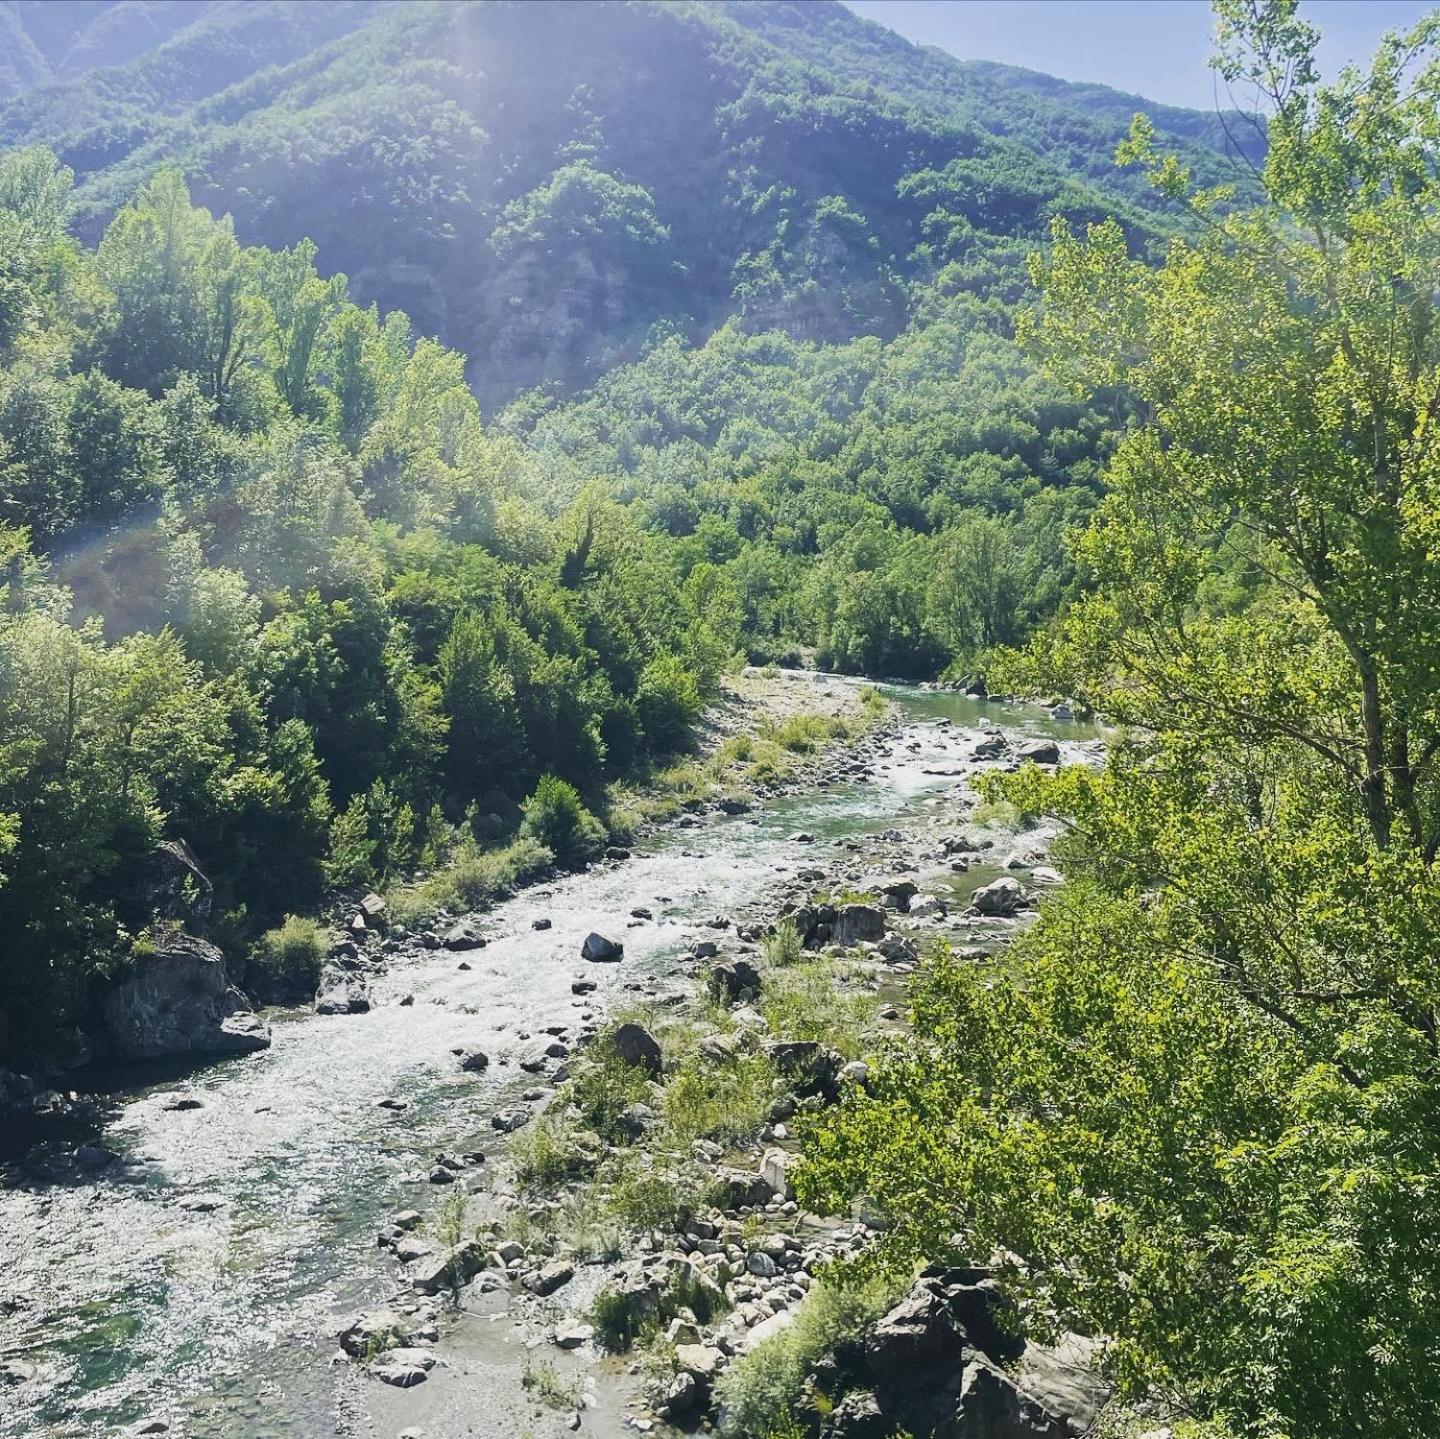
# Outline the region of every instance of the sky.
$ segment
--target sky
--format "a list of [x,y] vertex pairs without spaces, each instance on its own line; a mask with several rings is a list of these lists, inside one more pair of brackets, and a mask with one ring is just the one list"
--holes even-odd
[[[1218,79],[1206,64],[1211,50],[1212,18],[1207,0],[845,0],[853,11],[893,28],[912,42],[937,46],[961,58],[1002,61],[1072,80],[1099,82],[1161,102],[1213,110]],[[1437,0],[1302,0],[1301,14],[1322,29],[1321,61],[1331,73],[1349,60],[1367,60],[1379,36],[1388,29],[1405,29],[1436,6]]]

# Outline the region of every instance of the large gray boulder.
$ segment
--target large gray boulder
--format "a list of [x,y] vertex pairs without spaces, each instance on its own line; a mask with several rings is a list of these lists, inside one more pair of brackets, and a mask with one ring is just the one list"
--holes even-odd
[[880,905],[852,903],[840,907],[832,924],[831,939],[837,944],[847,947],[864,942],[877,942],[884,937],[886,929],[886,913]]
[[662,1052],[660,1046],[648,1029],[634,1022],[627,1022],[620,1025],[614,1033],[613,1040],[614,1047],[622,1061],[628,1065],[642,1068],[653,1074],[658,1074],[662,1067]]
[[1018,881],[1007,876],[998,879],[987,885],[975,889],[972,895],[972,906],[979,915],[990,917],[1004,917],[1014,914],[1024,902],[1026,892]]
[[597,932],[590,932],[582,943],[581,955],[586,962],[603,963],[617,962],[623,957],[624,947],[622,943],[609,938]]
[[269,1047],[269,1030],[253,1012],[246,997],[228,981],[223,955],[214,945],[178,930],[154,930],[147,936],[130,973],[107,996],[102,1007],[107,1031],[118,1056],[131,1061],[186,1054],[209,1055],[243,1054]]

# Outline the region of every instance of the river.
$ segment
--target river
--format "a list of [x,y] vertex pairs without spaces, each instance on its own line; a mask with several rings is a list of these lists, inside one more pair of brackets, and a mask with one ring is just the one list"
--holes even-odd
[[[36,1379],[0,1393],[2,1436],[100,1436],[162,1414],[190,1439],[260,1439],[349,1432],[338,1410],[335,1333],[348,1313],[383,1301],[395,1288],[395,1263],[374,1241],[385,1217],[404,1207],[434,1208],[442,1196],[423,1179],[435,1154],[495,1150],[490,1115],[528,1082],[513,1062],[548,1026],[577,1025],[653,976],[685,987],[676,965],[707,917],[744,910],[806,861],[788,837],[809,830],[816,847],[919,823],[956,778],[932,772],[987,722],[1080,745],[1095,731],[1055,720],[1038,708],[985,703],[948,693],[886,687],[904,722],[869,778],[774,800],[745,817],[706,816],[695,827],[660,830],[634,859],[523,893],[480,918],[488,946],[463,958],[440,950],[397,963],[373,987],[370,1013],[327,1018],[300,1011],[272,1014],[273,1047],[174,1079],[131,1071],[109,1095],[100,1142],[121,1158],[77,1183],[47,1184],[32,1180],[0,1190],[0,1357],[22,1357],[40,1367]],[[624,935],[622,964],[586,966],[578,959],[581,940],[590,929]],[[450,1051],[458,1045],[480,1046],[494,1061],[483,1075],[461,1073]],[[577,999],[570,986],[581,976],[599,982],[596,994]],[[636,905],[650,906],[656,922],[625,927]],[[996,872],[980,868],[963,877],[969,887]],[[407,1102],[400,1112],[377,1106],[383,1098]]]

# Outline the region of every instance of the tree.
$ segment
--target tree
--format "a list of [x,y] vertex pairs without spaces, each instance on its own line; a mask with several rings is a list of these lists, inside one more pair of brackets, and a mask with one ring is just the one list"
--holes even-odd
[[1062,819],[1070,884],[1000,967],[939,955],[916,991],[915,1036],[817,1134],[800,1193],[817,1207],[865,1193],[891,1216],[890,1258],[999,1255],[1023,1316],[1039,1329],[1057,1320],[1108,1336],[1107,1365],[1129,1393],[1169,1401],[1178,1415],[1253,1437],[1404,1436],[1437,1428],[1440,1282],[1440,969],[1436,968],[1440,622],[1433,542],[1440,506],[1437,176],[1440,16],[1382,45],[1370,70],[1318,83],[1313,34],[1289,0],[1220,0],[1221,72],[1256,86],[1270,108],[1263,208],[1226,213],[1223,196],[1192,192],[1183,167],[1158,155],[1143,119],[1121,154],[1195,209],[1199,226],[1154,269],[1131,257],[1117,225],[1056,229],[1053,251],[1033,267],[1044,297],[1029,332],[1057,373],[1088,389],[1129,386],[1141,410],[1106,474],[1112,490],[1078,546],[1093,589],[997,681],[1076,695],[1123,724],[1104,773],[1022,771],[993,785],[1024,812]]

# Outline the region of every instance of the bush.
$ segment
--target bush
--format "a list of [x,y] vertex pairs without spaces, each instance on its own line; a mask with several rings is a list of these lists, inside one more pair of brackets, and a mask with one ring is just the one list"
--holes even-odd
[[686,1061],[665,1087],[664,1114],[668,1136],[684,1146],[698,1138],[728,1143],[752,1139],[765,1122],[775,1098],[777,1076],[773,1064],[763,1055],[741,1054],[721,1064],[708,1064],[694,1057]]
[[762,942],[763,957],[769,965],[780,967],[796,965],[803,959],[803,946],[795,921],[789,916],[784,916],[776,924],[772,933],[766,936]]
[[548,847],[560,864],[577,869],[601,853],[606,839],[604,827],[585,807],[573,785],[553,775],[545,775],[540,780],[533,795],[525,803],[521,835]]
[[323,960],[329,946],[327,934],[314,919],[288,915],[281,925],[266,932],[255,945],[250,961],[260,976],[259,988],[276,997],[297,997],[313,995],[319,983]]
[[541,873],[554,861],[551,850],[527,835],[498,850],[482,850],[473,839],[465,838],[446,867],[422,883],[389,896],[394,918],[411,924],[423,921],[443,909],[455,914],[486,907],[508,894],[515,884]]
[[803,1408],[806,1377],[819,1361],[846,1340],[855,1340],[893,1305],[904,1287],[889,1277],[880,1276],[844,1283],[827,1277],[816,1284],[797,1311],[793,1324],[737,1360],[716,1382],[721,1434],[730,1439],[789,1432],[784,1426]]

